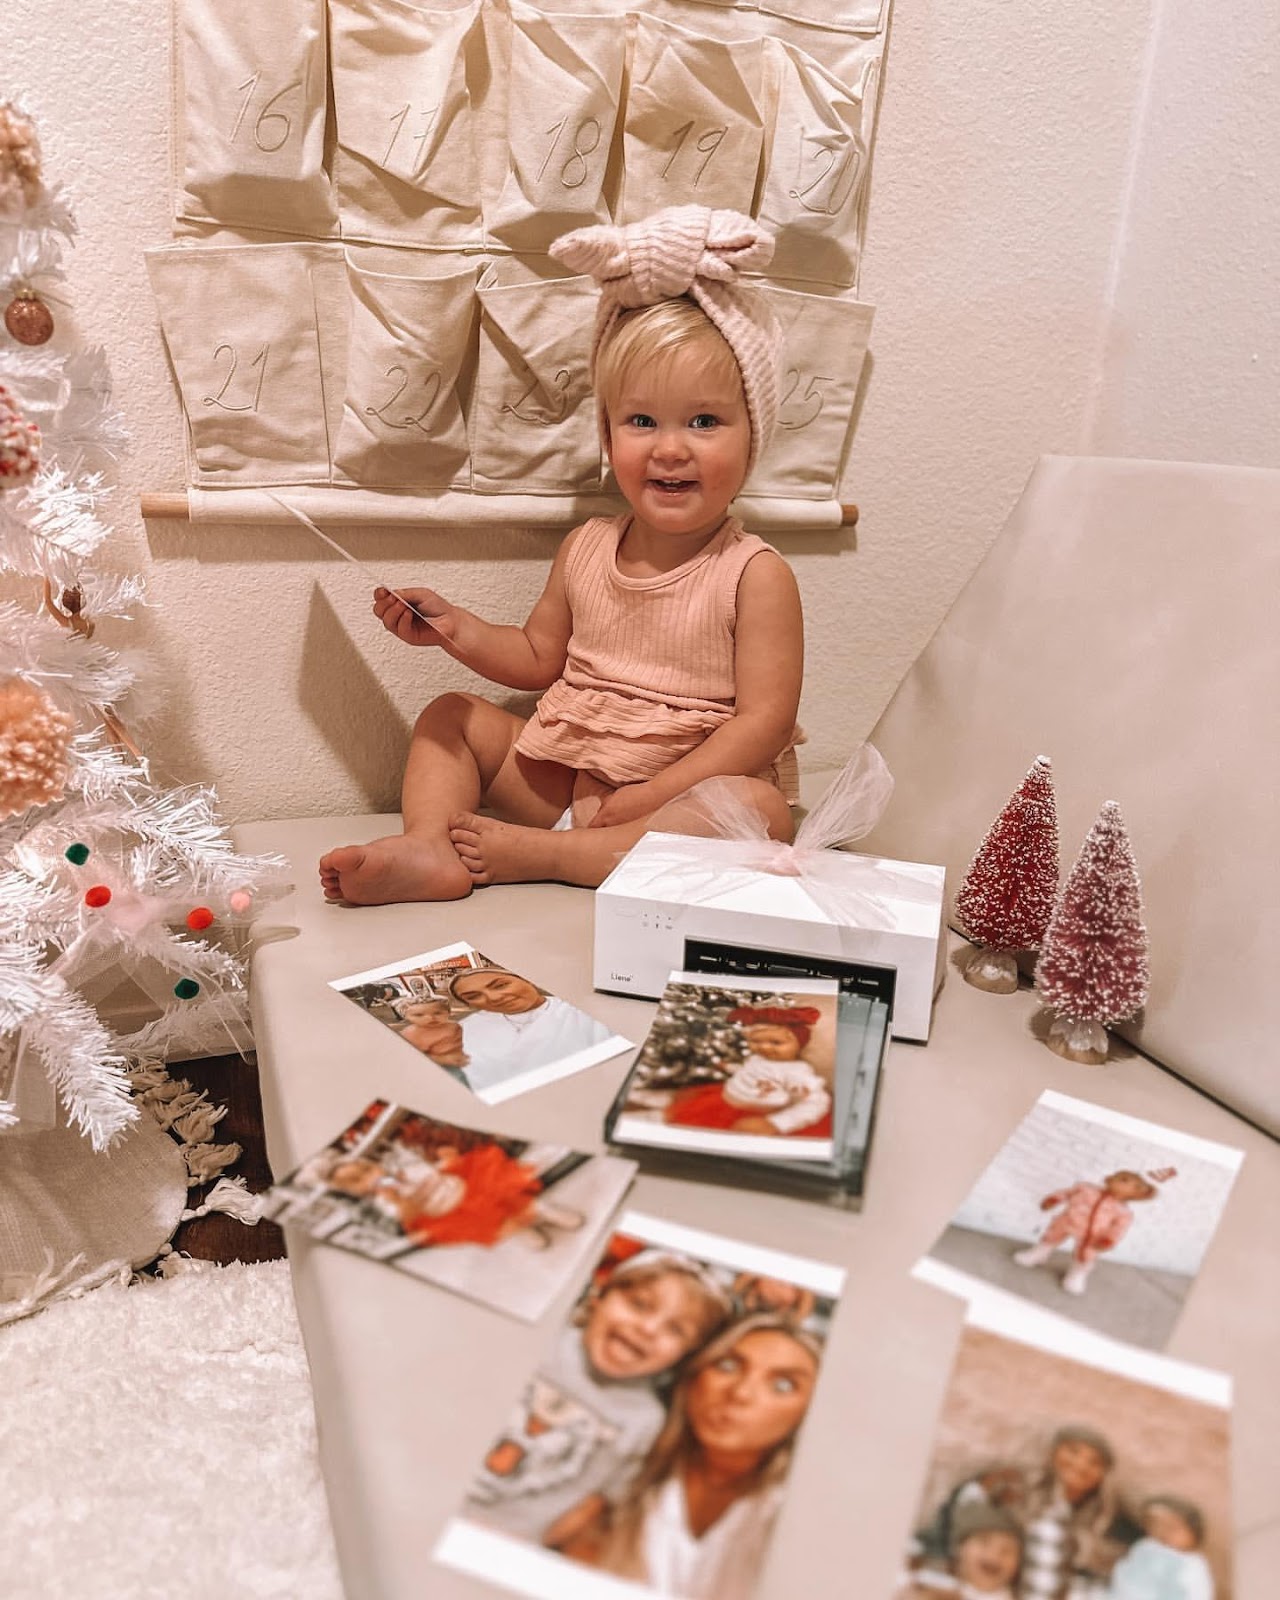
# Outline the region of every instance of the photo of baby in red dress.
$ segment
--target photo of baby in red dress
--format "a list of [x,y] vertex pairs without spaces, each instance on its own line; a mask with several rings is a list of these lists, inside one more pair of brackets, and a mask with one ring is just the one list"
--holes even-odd
[[313,1237],[374,1258],[523,1317],[535,1318],[582,1259],[632,1177],[633,1163],[465,1129],[381,1100],[375,1101],[333,1141],[267,1194],[265,1214],[283,1225],[303,1228]]
[[754,977],[738,989],[703,974],[674,974],[633,1070],[613,1133],[620,1141],[779,1159],[828,1159],[832,1153],[836,980]]

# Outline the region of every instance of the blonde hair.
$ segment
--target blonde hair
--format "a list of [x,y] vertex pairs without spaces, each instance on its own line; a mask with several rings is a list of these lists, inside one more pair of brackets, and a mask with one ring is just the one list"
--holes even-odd
[[626,1287],[638,1287],[672,1275],[679,1276],[698,1297],[698,1344],[709,1339],[723,1328],[731,1313],[731,1302],[728,1295],[698,1263],[675,1252],[645,1251],[618,1264],[603,1283],[593,1288],[580,1304],[577,1320],[584,1325],[594,1308],[612,1291]]
[[[736,1348],[743,1339],[757,1332],[780,1332],[791,1338],[812,1357],[816,1370],[821,1364],[822,1343],[787,1316],[758,1314],[739,1319],[703,1346],[683,1369],[670,1398],[666,1420],[633,1481],[614,1510],[603,1547],[603,1569],[618,1576],[645,1579],[646,1573],[641,1545],[645,1519],[662,1485],[677,1474],[698,1448],[687,1418],[687,1395],[699,1374]],[[791,1434],[769,1449],[744,1482],[738,1500],[759,1494],[784,1480],[789,1470],[795,1435],[804,1419],[803,1412]]]
[[742,388],[742,373],[732,347],[698,305],[689,296],[679,296],[625,313],[619,317],[596,358],[595,379],[597,394],[606,412],[638,371],[647,370],[660,378],[687,349],[704,352],[711,379],[732,379]]

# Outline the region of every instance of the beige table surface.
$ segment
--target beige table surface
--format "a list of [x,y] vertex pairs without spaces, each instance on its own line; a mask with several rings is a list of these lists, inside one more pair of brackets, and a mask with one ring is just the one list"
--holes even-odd
[[[1233,1461],[1237,1533],[1236,1600],[1273,1600],[1280,1591],[1280,1146],[1140,1056],[1089,1069],[1056,1059],[1030,1033],[1034,995],[980,995],[950,970],[928,1047],[894,1042],[887,1059],[864,1209],[859,1214],[766,1195],[640,1176],[626,1204],[662,1217],[844,1266],[848,1278],[758,1600],[880,1600],[890,1594],[916,1507],[963,1314],[960,1302],[908,1275],[1021,1115],[1047,1087],[1244,1149],[1247,1156],[1220,1228],[1167,1353],[1232,1374],[1235,1386]],[[330,846],[377,837],[394,819],[369,817],[246,824],[235,831],[238,849],[280,852],[295,861],[298,891],[266,916],[296,926],[294,935],[261,946],[253,962],[253,1003],[270,1161],[279,1176],[327,1142],[373,1097],[383,1096],[461,1123],[592,1150],[631,1054],[489,1109],[326,986],[327,981],[464,938],[639,1042],[653,1005],[591,991],[592,894],[555,884],[489,888],[455,904],[355,909],[322,902],[314,862]],[[349,1600],[443,1600],[494,1593],[487,1584],[431,1564],[430,1552],[476,1464],[574,1296],[572,1290],[533,1328],[353,1255],[291,1237],[289,1259],[314,1385],[323,1468]]]

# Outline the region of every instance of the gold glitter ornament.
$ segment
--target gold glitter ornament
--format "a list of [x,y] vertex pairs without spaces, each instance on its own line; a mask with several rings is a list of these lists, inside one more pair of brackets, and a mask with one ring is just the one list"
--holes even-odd
[[67,751],[74,728],[74,718],[57,708],[49,697],[38,687],[21,678],[13,677],[0,681],[0,818],[23,812],[33,805],[45,804],[62,797],[68,769]]
[[5,310],[4,321],[6,329],[15,340],[26,346],[38,346],[48,342],[54,331],[54,319],[48,307],[32,289],[25,288],[18,291]]

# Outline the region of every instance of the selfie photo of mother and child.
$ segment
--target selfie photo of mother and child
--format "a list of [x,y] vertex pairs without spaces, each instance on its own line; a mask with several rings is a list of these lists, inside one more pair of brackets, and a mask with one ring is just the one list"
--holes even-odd
[[895,1600],[1231,1600],[1227,1410],[1202,1400],[968,1326],[945,1403],[926,1487]]
[[603,1023],[463,942],[334,981],[331,985],[486,1103],[493,1104],[605,1060],[630,1046]]
[[[543,1577],[525,1592],[573,1593],[571,1572],[606,1574],[635,1586],[635,1592],[705,1600],[744,1600],[755,1584],[785,1492],[793,1448],[814,1396],[835,1299],[797,1280],[734,1267],[720,1259],[628,1233],[615,1233],[575,1310],[479,1464],[462,1509],[437,1554],[443,1561],[492,1574],[493,1567],[472,1556],[485,1542],[464,1537],[482,1530],[505,1536],[493,1560],[506,1560],[504,1582],[524,1589],[509,1540],[522,1541]],[[547,1557],[559,1558],[559,1578],[547,1576]]]

